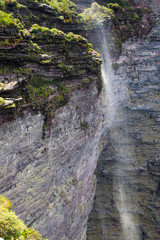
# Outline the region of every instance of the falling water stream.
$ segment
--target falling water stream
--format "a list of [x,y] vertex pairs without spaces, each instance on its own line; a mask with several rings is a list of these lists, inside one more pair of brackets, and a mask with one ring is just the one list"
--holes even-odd
[[[140,236],[139,224],[137,222],[137,217],[134,216],[133,210],[132,201],[128,195],[131,182],[134,180],[134,175],[127,176],[127,170],[129,167],[130,171],[130,175],[134,170],[135,165],[135,161],[133,153],[127,152],[127,148],[121,148],[121,142],[119,142],[119,146],[117,146],[118,153],[117,160],[117,165],[115,173],[114,171],[113,188],[113,192],[115,187],[118,183],[119,192],[114,192],[114,197],[118,211],[119,211],[124,240],[140,240],[139,236]],[[103,51],[102,56],[103,60],[102,71],[102,76],[104,84],[104,91],[106,96],[107,112],[108,124],[110,128],[118,122],[121,126],[126,123],[124,123],[125,114],[122,109],[121,105],[125,99],[126,93],[126,88],[121,83],[121,87],[117,82],[114,84],[114,77],[109,53],[106,39],[104,29],[102,29],[102,35],[101,42]],[[118,137],[116,133],[111,131],[112,139],[115,143],[115,139]],[[128,158],[128,154],[130,154],[130,160],[128,163]],[[127,126],[125,130],[125,135],[127,135]],[[127,137],[127,142],[130,139]],[[121,109],[121,111],[118,110]],[[127,164],[127,169],[126,168]]]
[[[136,162],[133,151],[130,151],[130,140],[126,123],[127,119],[125,112],[123,108],[124,103],[127,97],[127,89],[124,83],[115,80],[114,75],[112,68],[112,63],[108,49],[106,38],[105,30],[102,28],[101,33],[98,37],[101,45],[102,51],[102,57],[103,61],[102,68],[102,74],[104,89],[104,95],[105,103],[107,107],[106,120],[106,128],[109,133],[113,148],[115,149],[115,163],[112,172],[113,187],[111,195],[113,195],[113,201],[115,202],[115,206],[119,214],[119,219],[121,227],[121,232],[118,238],[115,239],[122,240],[140,240],[141,236],[139,224],[138,205],[136,201],[134,201],[134,193],[131,193],[130,186],[134,185],[136,173]],[[104,229],[105,224],[103,222],[104,217],[102,217],[100,225],[102,225],[101,229],[103,237],[101,238],[94,238],[92,239],[106,240],[110,240],[107,230]],[[93,238],[90,236],[89,240]]]

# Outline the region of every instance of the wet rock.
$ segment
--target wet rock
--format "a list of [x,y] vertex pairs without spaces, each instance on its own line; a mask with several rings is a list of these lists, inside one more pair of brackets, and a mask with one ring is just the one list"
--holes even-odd
[[[159,86],[160,82],[159,73],[159,51],[160,47],[159,36],[160,31],[159,18],[159,1],[151,1],[143,0],[142,3],[146,6],[151,4],[156,14],[157,23],[150,34],[144,39],[137,42],[131,40],[125,43],[123,48],[123,52],[118,62],[119,66],[115,73],[115,78],[121,91],[118,96],[120,100],[123,96],[125,101],[122,101],[116,113],[114,121],[111,123],[111,127],[107,129],[103,139],[105,146],[100,156],[96,171],[97,181],[97,185],[93,208],[89,218],[87,236],[87,240],[118,240],[131,239],[160,240],[160,231],[159,227],[160,221],[159,213],[160,201],[160,162],[159,160],[160,146],[159,136],[160,132],[159,118],[160,114],[160,103]],[[127,219],[125,225],[132,219],[129,230],[123,229],[123,215]],[[127,94],[125,94],[121,85],[127,87]],[[134,232],[131,237],[130,232]],[[134,1],[139,4],[139,1]]]

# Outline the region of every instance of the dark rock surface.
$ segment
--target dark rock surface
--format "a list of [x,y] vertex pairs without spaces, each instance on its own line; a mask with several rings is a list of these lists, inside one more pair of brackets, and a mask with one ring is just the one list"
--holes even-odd
[[[159,156],[160,150],[160,143],[159,139],[160,129],[159,121],[160,111],[160,80],[159,76],[160,44],[159,5],[159,1],[151,1],[156,10],[157,24],[147,38],[135,42],[131,40],[123,45],[123,52],[117,63],[117,68],[115,72],[115,81],[123,83],[127,90],[126,102],[120,106],[116,113],[115,120],[104,136],[105,147],[100,156],[96,172],[97,180],[97,186],[93,209],[89,218],[87,236],[87,240],[108,240],[119,239],[117,240],[131,239],[160,240],[160,217],[159,213],[160,205],[160,200],[159,196],[160,190],[160,160]],[[130,229],[136,229],[133,236],[123,234],[122,224],[120,224],[122,215],[126,213],[124,208],[118,209],[121,207],[128,208],[127,213],[133,217],[133,221],[130,226]],[[124,186],[122,192],[126,195],[122,196],[120,186]],[[119,97],[124,96],[120,92]],[[129,217],[125,219],[129,222]]]
[[[106,106],[101,92],[100,69],[100,60],[85,40],[74,36],[68,39],[63,33],[56,36],[47,30],[47,34],[41,32],[38,36],[29,36],[17,37],[17,31],[5,28],[0,29],[1,36],[0,53],[0,62],[2,66],[0,73],[0,94],[5,100],[5,104],[0,104],[0,192],[10,198],[13,204],[13,209],[25,222],[29,226],[39,230],[42,235],[50,240],[85,240],[87,219],[92,206],[96,180],[94,174],[102,142],[106,145],[100,157],[97,169],[98,182],[95,202],[88,230],[88,239],[97,240],[106,239],[123,239],[116,203],[114,193],[119,194],[118,183],[120,177],[126,182],[126,191],[130,187],[128,197],[133,204],[131,211],[134,212],[142,239],[159,239],[159,197],[160,193],[159,174],[159,127],[160,117],[159,108],[159,29],[157,16],[157,25],[146,39],[137,43],[130,41],[125,44],[123,53],[118,62],[115,78],[127,87],[126,103],[117,111],[117,120],[110,130],[106,131],[105,140],[99,142],[104,126],[104,118],[106,114]],[[28,9],[21,12],[31,14],[28,28],[33,23],[37,23],[44,27],[58,27],[66,31],[81,29],[82,25],[71,22],[64,22],[49,6],[28,2]],[[41,82],[45,85],[45,90],[36,85]],[[83,2],[83,8],[88,6],[88,2]],[[131,161],[126,165],[126,158]],[[27,3],[23,0],[19,0],[23,4]],[[39,18],[33,19],[38,14]]]
[[[101,73],[100,69],[101,61],[97,54],[83,37],[72,34],[67,35],[59,30],[44,28],[45,24],[42,17],[41,26],[36,25],[34,29],[24,30],[25,33],[21,35],[18,29],[0,27],[0,144],[0,193],[8,197],[12,202],[15,213],[29,226],[38,230],[44,238],[51,240],[80,240],[85,239],[87,219],[92,206],[95,189],[95,179],[94,172],[99,152],[98,146],[103,127],[103,105],[101,91]],[[37,12],[45,9],[47,17],[51,8],[38,5],[38,10],[34,4],[27,6]],[[50,23],[55,20],[51,18]]]
[[79,12],[81,12],[85,9],[89,8],[94,1],[92,0],[73,0],[73,1],[76,5]]

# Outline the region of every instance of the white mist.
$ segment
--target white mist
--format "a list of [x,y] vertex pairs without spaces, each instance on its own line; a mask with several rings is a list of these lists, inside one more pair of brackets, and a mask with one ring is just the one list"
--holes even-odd
[[[129,149],[121,147],[121,142],[119,142],[119,146],[114,146],[117,152],[117,162],[115,168],[116,169],[113,175],[113,193],[116,206],[120,216],[121,225],[123,233],[123,240],[140,240],[140,234],[139,221],[137,217],[136,211],[137,203],[134,204],[128,193],[130,186],[134,180],[134,165],[135,163],[134,154],[129,152]],[[113,72],[112,67],[112,63],[109,52],[104,29],[103,28],[99,37],[101,43],[102,49],[102,58],[103,62],[102,67],[102,75],[104,88],[105,100],[107,107],[107,114],[106,125],[110,130],[112,140],[112,144],[117,143],[117,139],[118,137],[116,132],[112,130],[116,125],[125,128],[126,136],[128,133],[127,128],[124,124],[125,114],[122,109],[122,103],[124,102],[126,95],[126,88],[124,84],[115,81]],[[133,173],[132,176],[127,175],[128,168]],[[124,182],[126,178],[129,181]],[[128,140],[129,142],[129,137],[126,137]],[[126,157],[130,154],[129,158]],[[115,190],[118,188],[118,191]],[[133,209],[135,206],[135,210]]]

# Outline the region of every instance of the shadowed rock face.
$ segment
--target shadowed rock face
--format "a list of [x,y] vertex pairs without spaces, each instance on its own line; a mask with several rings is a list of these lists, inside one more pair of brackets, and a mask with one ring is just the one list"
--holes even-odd
[[39,230],[44,237],[48,239],[56,239],[81,240],[85,235],[87,218],[91,208],[95,185],[95,178],[93,175],[96,165],[97,155],[97,149],[102,127],[102,121],[101,102],[98,96],[98,92],[95,84],[93,84],[87,89],[76,90],[73,94],[68,104],[56,111],[54,119],[52,121],[51,136],[42,141],[42,129],[44,118],[42,114],[30,115],[12,122],[8,122],[2,125],[0,129],[0,157],[0,162],[1,166],[0,175],[0,180],[1,192],[9,198],[13,204],[13,209],[27,225]]
[[[159,139],[160,129],[160,97],[159,93],[160,89],[160,80],[159,76],[160,70],[159,66],[160,54],[160,33],[159,16],[157,12],[157,24],[147,38],[136,42],[130,41],[123,45],[123,52],[117,63],[117,69],[115,73],[115,81],[123,82],[128,90],[128,95],[126,98],[126,103],[119,108],[114,122],[111,128],[106,131],[106,136],[104,137],[105,147],[100,156],[96,170],[97,182],[97,186],[93,209],[89,218],[87,236],[88,240],[116,240],[132,239],[123,235],[122,226],[120,223],[120,218],[123,213],[123,209],[121,209],[121,215],[118,209],[121,202],[121,198],[119,186],[123,183],[124,193],[125,191],[124,206],[129,207],[128,211],[134,216],[134,225],[138,230],[138,234],[135,233],[133,239],[156,240],[160,240],[160,217],[159,213],[160,205],[160,199],[159,194],[160,190],[160,158],[159,154],[160,150],[160,143]],[[153,5],[157,3],[157,1],[152,1]]]
[[94,1],[92,0],[73,0],[73,1],[76,5],[79,12],[81,12],[85,9],[89,8]]
[[[98,148],[99,140],[103,127],[103,111],[102,107],[100,59],[84,38],[73,34],[67,35],[55,29],[54,31],[38,26],[39,30],[28,36],[19,37],[18,30],[4,27],[0,28],[0,107],[0,193],[5,195],[12,201],[13,209],[26,224],[40,231],[41,235],[50,240],[85,240],[86,224],[93,200],[95,189],[95,178],[94,173],[99,153]],[[49,21],[48,7],[39,8],[39,4],[33,5],[37,8],[34,13],[41,10],[46,11],[47,21]],[[41,25],[46,26],[42,17]],[[50,23],[52,25],[53,17]]]
[[[105,107],[96,84],[99,80],[99,70],[96,65],[97,57],[86,51],[86,42],[75,43],[67,45],[64,38],[56,37],[53,42],[47,42],[45,38],[35,40],[34,43],[38,43],[43,50],[47,50],[48,55],[33,49],[33,44],[25,44],[25,40],[21,42],[11,42],[2,48],[6,55],[1,54],[1,62],[7,65],[8,61],[17,63],[18,53],[22,57],[20,65],[31,70],[28,77],[32,78],[34,73],[38,73],[52,82],[59,81],[71,90],[71,94],[62,108],[54,108],[54,117],[50,119],[50,127],[42,140],[46,120],[44,116],[44,112],[33,108],[31,112],[28,108],[34,103],[29,101],[29,107],[24,101],[23,117],[19,113],[12,118],[12,110],[1,108],[0,115],[0,192],[10,198],[13,204],[13,210],[25,221],[27,225],[36,229],[46,238],[50,240],[85,240],[86,225],[89,213],[91,209],[95,187],[94,171],[99,153],[98,144],[104,124]],[[159,110],[158,79],[159,67],[157,71],[156,65],[159,60],[159,36],[158,38],[156,27],[149,38],[144,42],[126,44],[126,49],[119,61],[120,65],[116,72],[117,80],[125,81],[129,91],[128,103],[119,110],[125,112],[122,127],[119,121],[106,134],[106,147],[101,155],[97,171],[98,181],[96,198],[102,207],[99,212],[93,213],[95,225],[90,224],[90,229],[98,226],[94,232],[89,232],[90,239],[105,239],[105,233],[110,234],[110,240],[121,238],[121,231],[119,221],[119,214],[115,206],[115,201],[112,194],[116,181],[113,184],[114,170],[121,168],[121,162],[117,162],[117,158],[119,146],[119,138],[124,149],[134,154],[133,167],[126,165],[125,170],[133,176],[133,182],[131,182],[131,192],[130,197],[136,199],[134,207],[140,220],[142,239],[158,239],[159,229],[157,212],[159,208],[159,147]],[[13,80],[17,83],[8,91],[1,90],[4,98],[12,98],[15,103],[20,100],[18,90],[22,82],[26,82],[22,72],[14,72],[12,68],[7,74],[0,76],[9,84]],[[1,35],[4,40],[6,35],[10,35],[10,30],[6,29]],[[47,17],[42,26],[48,26],[49,17]],[[127,177],[122,170],[122,175],[127,182]],[[56,93],[58,87],[51,84]],[[124,125],[128,125],[127,134]],[[71,29],[67,24],[65,30]],[[49,7],[42,10],[50,11]],[[139,202],[142,207],[138,210]],[[36,8],[33,12],[41,10]],[[56,96],[53,94],[48,98]],[[142,97],[145,104],[142,104]],[[12,55],[17,57],[12,59]],[[119,188],[115,188],[116,193]],[[127,143],[130,138],[130,144]],[[121,158],[124,152],[122,150]],[[144,62],[148,64],[144,66]]]
[[[98,59],[90,53],[81,51],[81,46],[75,41],[71,47],[70,52],[65,43],[65,39],[58,38],[57,41],[50,38],[51,43],[41,42],[41,47],[45,48],[47,54],[31,53],[25,52],[25,46],[30,46],[25,42],[16,44],[16,46],[2,47],[6,54],[1,54],[1,61],[7,69],[6,73],[1,72],[0,79],[5,83],[0,92],[6,103],[1,105],[0,112],[0,192],[9,198],[13,204],[13,209],[28,226],[33,227],[41,232],[42,236],[51,240],[61,240],[59,239],[78,240],[85,239],[86,224],[93,200],[95,188],[95,178],[94,173],[98,156],[98,146],[99,140],[102,130],[103,119],[102,102],[99,88],[97,88],[97,83],[100,79],[100,69],[95,67]],[[43,95],[39,87],[40,83],[50,89],[49,94]],[[48,64],[40,63],[41,60],[45,61],[52,55],[55,61]],[[22,67],[20,71],[16,72],[15,67],[15,62]],[[24,73],[26,65],[30,69],[26,76]],[[7,32],[4,28],[2,32],[2,38]],[[32,93],[27,94],[26,89],[30,89]],[[30,86],[37,79],[36,85]],[[13,86],[10,84],[15,81],[17,83]],[[8,101],[14,102],[14,106],[11,105]],[[64,91],[62,95],[59,95],[59,91]],[[50,120],[46,121],[50,113]],[[68,67],[69,59],[72,61]],[[18,97],[21,92],[22,98]],[[63,74],[63,70],[68,75]],[[93,69],[90,67],[93,63]]]
[[159,12],[160,4],[159,0],[150,0],[152,1],[146,0],[140,0],[142,1],[134,0],[128,0],[128,2],[130,2],[132,4],[136,4],[137,6],[144,7],[150,7],[155,11],[153,12],[158,13]]

